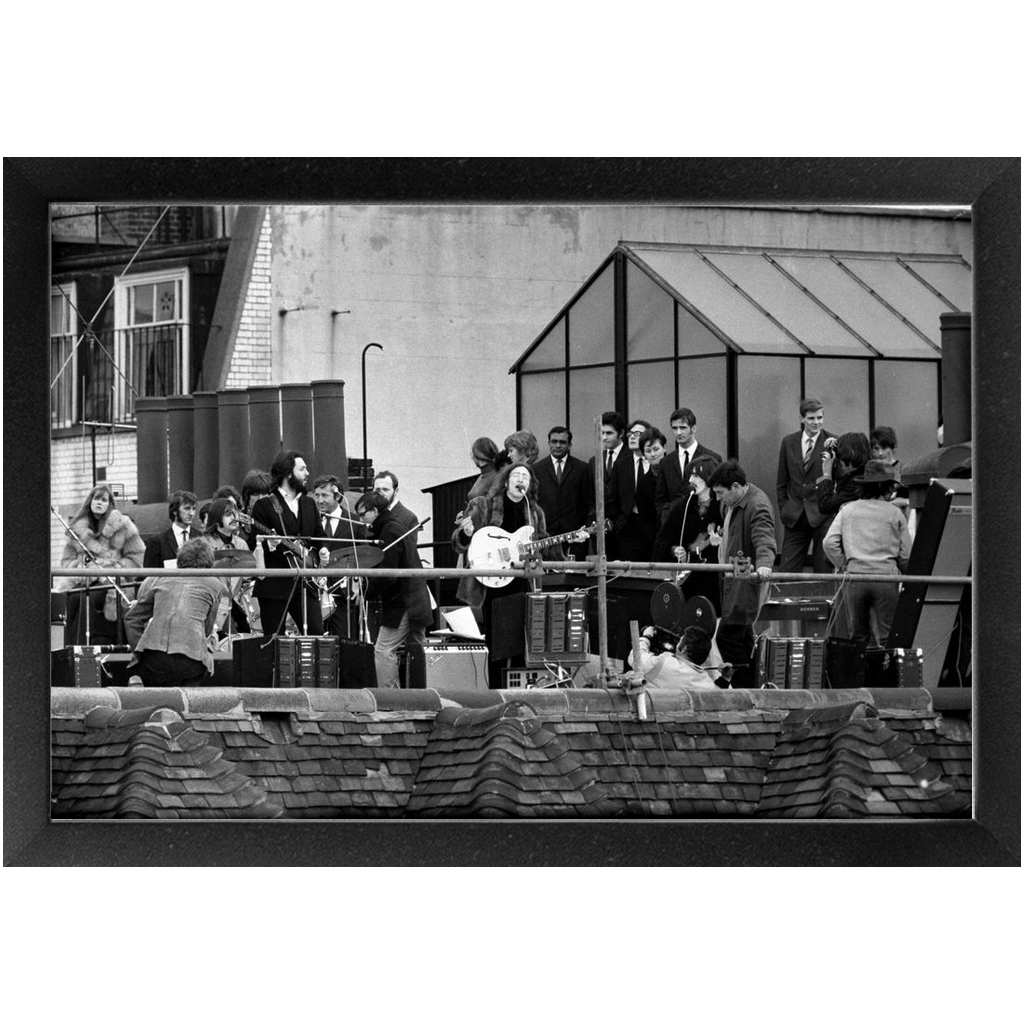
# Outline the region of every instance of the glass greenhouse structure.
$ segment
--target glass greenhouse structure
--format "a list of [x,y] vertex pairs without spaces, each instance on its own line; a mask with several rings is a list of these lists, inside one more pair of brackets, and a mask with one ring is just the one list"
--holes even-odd
[[773,496],[780,437],[799,428],[800,397],[817,396],[825,406],[827,428],[838,434],[882,424],[894,427],[900,441],[898,456],[907,459],[934,449],[941,396],[941,313],[971,311],[972,268],[962,256],[620,242],[510,369],[516,376],[517,423],[543,439],[551,425],[567,424],[576,436],[575,453],[585,457],[593,451],[594,417],[608,409],[653,422],[668,435],[670,410],[683,405],[696,412],[698,438],[711,448],[740,460],[752,481]]

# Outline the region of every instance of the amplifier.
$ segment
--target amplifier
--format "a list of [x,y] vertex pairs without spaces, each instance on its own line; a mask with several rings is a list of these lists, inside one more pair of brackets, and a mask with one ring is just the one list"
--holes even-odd
[[762,635],[758,640],[757,653],[757,683],[762,687],[769,685],[779,689],[819,689],[823,686],[825,655],[825,640],[817,638],[807,638],[771,637]]
[[825,599],[789,599],[787,600],[766,602],[761,608],[755,628],[756,632],[764,632],[770,636],[781,636],[794,639],[805,638],[823,638],[826,634],[832,610],[832,601]]
[[280,688],[339,688],[338,638],[333,636],[279,636],[275,638],[274,686]]
[[778,601],[768,601],[763,604],[759,618],[771,621],[794,620],[827,620],[832,609],[832,601],[825,599],[808,598],[804,599],[789,599]]
[[572,664],[588,662],[586,611],[586,594],[577,592],[566,593],[531,593],[526,595],[525,633],[525,662],[528,667],[547,663]]
[[829,637],[826,641],[826,681],[831,688],[859,688],[865,686],[865,663],[866,641],[835,637]]
[[425,681],[426,688],[459,689],[488,689],[487,675],[488,651],[487,645],[471,643],[449,643],[423,645]]
[[877,648],[865,650],[864,674],[866,687],[923,687],[923,649],[894,648],[882,650]]
[[503,684],[505,688],[529,688],[555,686],[560,682],[559,678],[553,673],[545,669],[532,669],[505,669],[503,673],[504,677]]
[[[51,685],[58,687],[76,687],[89,688],[113,685],[127,685],[120,677],[124,675],[124,669],[131,657],[129,649],[122,645],[83,645],[66,647],[51,654]],[[122,670],[115,677],[115,668]]]

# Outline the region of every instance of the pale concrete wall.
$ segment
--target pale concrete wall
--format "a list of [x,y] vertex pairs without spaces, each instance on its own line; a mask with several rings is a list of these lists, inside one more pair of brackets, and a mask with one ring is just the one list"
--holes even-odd
[[[429,500],[421,488],[474,472],[467,453],[474,437],[487,434],[500,443],[515,427],[514,379],[507,369],[620,240],[900,252],[961,253],[971,261],[970,222],[941,219],[755,209],[652,207],[367,206],[363,207],[271,207],[273,246],[271,320],[275,382],[332,377],[346,381],[346,442],[349,455],[362,456],[360,353],[369,341],[385,346],[367,353],[368,453],[377,467],[396,471],[406,504],[421,515],[429,514]],[[580,438],[575,453],[586,458],[592,445]],[[282,317],[277,311],[302,306]]]

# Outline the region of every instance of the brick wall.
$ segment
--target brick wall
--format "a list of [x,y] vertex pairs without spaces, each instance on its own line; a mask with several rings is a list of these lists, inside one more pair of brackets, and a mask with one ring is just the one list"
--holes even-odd
[[272,383],[271,316],[271,233],[269,210],[262,226],[243,310],[232,355],[226,384],[228,388],[244,387]]
[[[53,439],[50,446],[51,464],[51,485],[50,502],[66,519],[80,507],[91,488],[93,479],[92,444],[87,431],[85,438],[77,437]],[[123,485],[126,501],[118,501],[119,509],[137,497],[137,448],[135,432],[120,432],[114,434],[112,443],[108,435],[98,433],[96,441],[96,471],[105,471],[107,483]],[[51,515],[51,564],[58,565],[65,541],[62,528],[56,518]]]

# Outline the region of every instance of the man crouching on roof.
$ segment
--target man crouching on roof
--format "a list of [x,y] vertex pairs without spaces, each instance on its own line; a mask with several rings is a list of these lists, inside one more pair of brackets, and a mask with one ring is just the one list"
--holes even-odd
[[[129,667],[135,673],[130,680],[134,685],[165,687],[202,685],[213,672],[213,659],[208,640],[214,632],[221,599],[230,597],[221,578],[210,576],[161,576],[146,578],[139,588],[137,600],[124,616],[125,630],[136,655]],[[178,569],[212,568],[214,560],[212,544],[204,537],[197,537],[183,544],[176,554]]]
[[645,628],[639,639],[640,655],[638,666],[633,666],[632,651],[628,657],[629,664],[639,671],[650,686],[657,688],[675,689],[686,688],[719,688],[708,672],[706,664],[712,651],[711,638],[707,631],[697,626],[690,626],[683,631],[674,653],[667,650],[654,656],[651,651],[651,644],[656,633],[655,626]]

